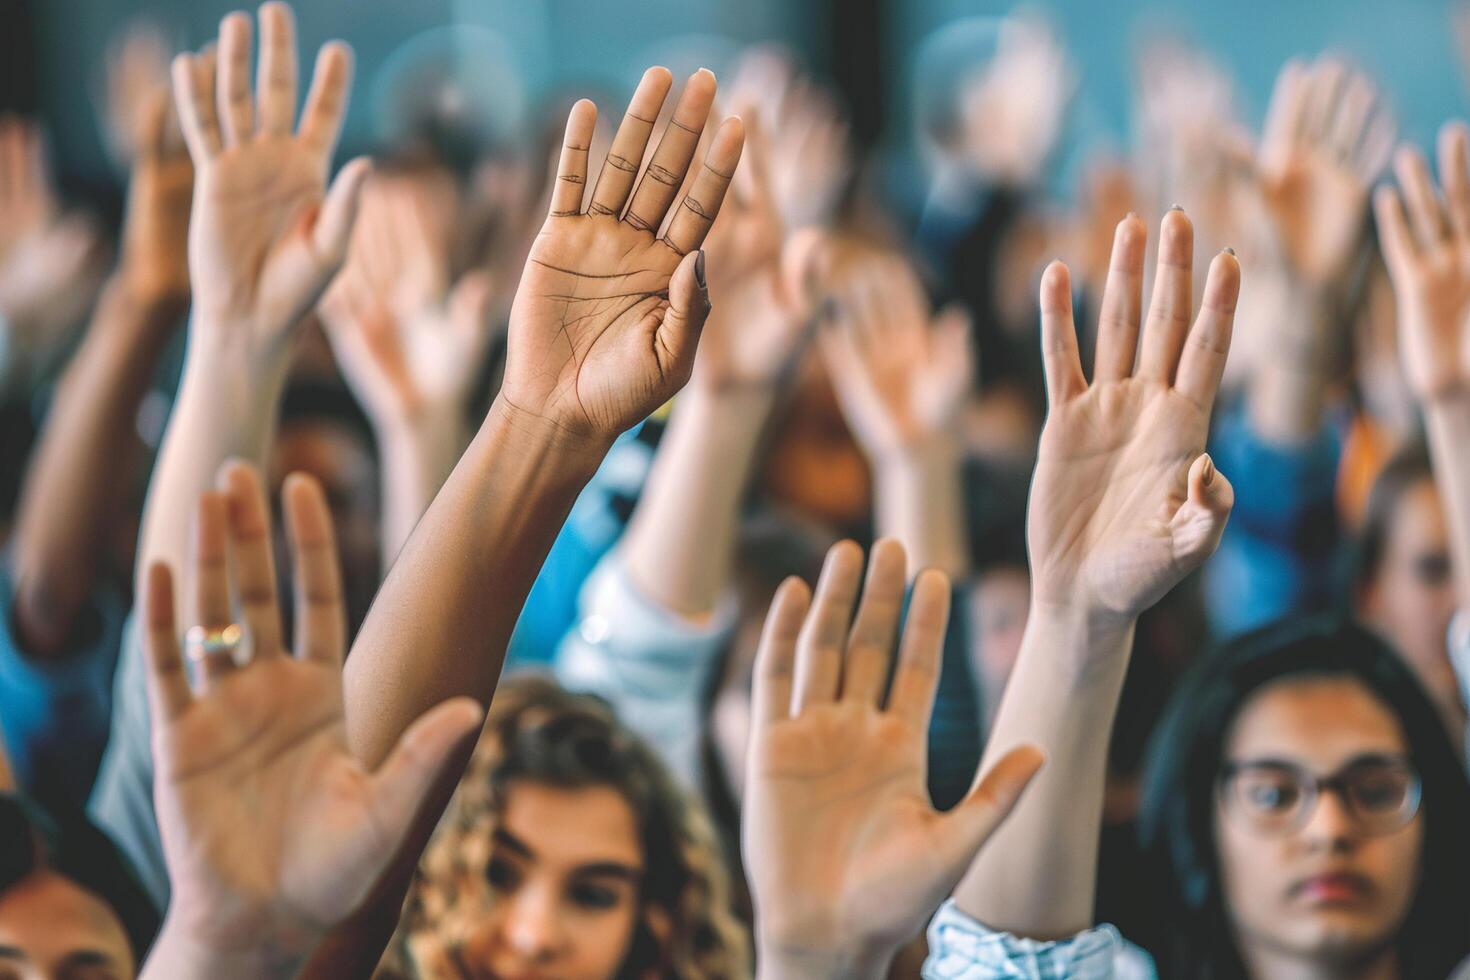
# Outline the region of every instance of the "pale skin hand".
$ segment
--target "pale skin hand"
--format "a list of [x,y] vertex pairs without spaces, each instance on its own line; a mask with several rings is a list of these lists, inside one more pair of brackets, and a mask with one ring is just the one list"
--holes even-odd
[[260,9],[262,39],[256,98],[250,94],[251,20],[243,13],[229,14],[221,23],[217,62],[185,53],[174,60],[172,74],[184,134],[197,174],[190,233],[189,264],[193,283],[196,339],[236,351],[256,364],[281,362],[292,332],[344,260],[359,191],[368,169],[367,160],[356,160],[344,167],[328,190],[327,172],[342,123],[351,73],[351,51],[339,41],[323,46],[299,126],[295,126],[297,75],[293,16],[286,4],[271,2]]
[[767,619],[755,668],[754,711],[743,825],[743,850],[756,904],[762,977],[883,976],[897,947],[920,932],[977,851],[1010,811],[1043,761],[1039,750],[1020,747],[995,764],[959,805],[944,814],[934,811],[926,790],[926,744],[949,608],[949,583],[941,573],[925,572],[916,582],[891,689],[887,681],[904,597],[906,557],[899,543],[886,539],[875,544],[865,587],[861,586],[862,550],[847,541],[830,550],[815,596],[795,578],[781,586]]
[[1139,335],[1145,234],[1139,218],[1130,215],[1119,224],[1101,309],[1094,379],[1088,385],[1080,363],[1067,268],[1058,262],[1046,269],[1041,286],[1042,340],[1049,405],[1030,497],[1027,534],[1034,592],[1022,650],[1005,692],[985,754],[991,759],[1019,744],[1038,744],[1049,763],[1015,814],[973,864],[954,896],[960,909],[991,927],[1033,938],[1056,939],[1074,934],[1090,924],[1107,748],[1137,616],[1196,568],[1217,548],[1233,502],[1233,490],[1202,450],[1229,346],[1240,279],[1235,256],[1223,251],[1212,260],[1198,316],[1190,328],[1192,229],[1183,211],[1169,211],[1163,220],[1155,287],[1141,345]]
[[711,141],[709,153],[661,238],[656,235],[691,162],[715,94],[714,76],[703,70],[691,76],[642,181],[634,188],[636,170],[671,82],[667,69],[649,69],[635,92],[585,212],[582,207],[596,107],[582,100],[571,111],[549,217],[530,254],[511,313],[506,379],[500,396],[512,408],[581,438],[612,438],[651,413],[690,378],[702,317],[689,314],[695,303],[704,306],[700,246],[714,220],[740,157],[744,131],[739,119],[726,119]]
[[341,678],[345,625],[339,573],[329,511],[319,485],[302,475],[288,478],[284,494],[295,581],[295,654],[286,649],[279,617],[268,507],[258,472],[238,462],[221,469],[219,491],[201,497],[188,566],[190,621],[210,627],[224,626],[240,612],[254,658],[241,669],[221,657],[207,658],[191,692],[175,623],[172,574],[162,563],[150,567],[144,600],[150,705],[154,722],[155,800],[173,895],[163,935],[144,974],[162,976],[186,957],[219,964],[228,976],[236,963],[299,963],[331,927],[355,911],[397,848],[421,800],[453,750],[475,734],[483,712],[470,698],[452,699],[427,713],[405,733],[394,751],[376,771],[366,769],[347,751]]

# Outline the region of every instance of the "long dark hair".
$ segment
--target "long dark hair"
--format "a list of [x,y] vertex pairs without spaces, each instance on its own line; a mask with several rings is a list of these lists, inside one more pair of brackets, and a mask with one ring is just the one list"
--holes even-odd
[[1411,760],[1421,777],[1424,832],[1417,893],[1395,943],[1403,977],[1443,980],[1470,950],[1470,781],[1430,699],[1401,659],[1369,631],[1337,616],[1281,622],[1235,640],[1196,666],[1180,685],[1154,738],[1145,771],[1139,830],[1153,886],[1155,935],[1136,937],[1151,949],[1161,976],[1198,980],[1246,975],[1223,898],[1215,837],[1215,790],[1229,730],[1241,709],[1254,693],[1277,680],[1297,676],[1344,677],[1358,681],[1394,714],[1405,735]]

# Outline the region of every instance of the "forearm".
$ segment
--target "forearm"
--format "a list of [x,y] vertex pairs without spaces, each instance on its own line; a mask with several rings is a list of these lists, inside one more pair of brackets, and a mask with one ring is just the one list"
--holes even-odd
[[954,894],[959,909],[992,929],[1041,940],[1066,938],[1090,926],[1109,739],[1132,643],[1134,625],[1099,624],[1078,613],[1036,604],[1031,610],[1019,658],[1007,686],[985,752],[983,771],[1016,746],[1030,742],[1045,751],[1046,763],[1015,810],[976,858]]
[[910,577],[925,568],[938,569],[957,581],[968,572],[969,561],[966,541],[962,478],[958,448],[948,436],[940,436],[921,444],[912,445],[874,459],[877,535],[896,538],[904,545],[910,561]]
[[174,320],[183,312],[176,306],[145,305],[130,297],[120,280],[114,279],[105,291],[85,339],[65,375],[25,483],[18,516],[13,556],[15,583],[15,625],[28,652],[39,654],[59,652],[65,645],[78,612],[93,587],[101,543],[119,497],[129,483],[127,473],[136,451],[134,429],[137,411]]
[[177,570],[184,567],[190,520],[200,494],[212,488],[220,464],[233,456],[263,466],[276,421],[276,415],[285,381],[289,359],[278,355],[270,363],[256,364],[226,343],[199,339],[205,332],[191,326],[190,346],[180,387],[147,494],[140,533],[137,581],[143,581],[149,563],[163,560]]
[[465,427],[456,406],[407,416],[373,421],[379,447],[382,488],[381,552],[384,574],[390,568],[457,461],[466,441]]
[[488,705],[498,681],[507,641],[531,585],[573,502],[603,459],[609,444],[579,439],[513,408],[501,397],[406,544],[372,606],[348,659],[344,678],[350,746],[367,765],[378,765],[412,721],[447,698],[467,694]]
[[643,596],[669,611],[690,618],[711,614],[728,584],[745,488],[754,465],[759,441],[773,401],[773,392],[762,387],[718,394],[692,387],[679,397],[672,421],[663,438],[646,485],[620,549],[631,580]]
[[1456,583],[1458,602],[1462,608],[1470,608],[1470,394],[1462,394],[1427,403],[1425,407],[1425,417],[1435,479],[1441,494],[1450,533],[1451,555]]

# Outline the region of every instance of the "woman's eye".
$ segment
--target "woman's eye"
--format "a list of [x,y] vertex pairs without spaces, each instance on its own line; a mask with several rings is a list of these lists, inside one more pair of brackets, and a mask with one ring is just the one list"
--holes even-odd
[[516,868],[510,862],[497,858],[490,861],[486,873],[488,881],[492,888],[502,891],[514,889],[519,880],[519,874]]
[[1258,783],[1247,787],[1246,796],[1248,802],[1257,809],[1278,811],[1288,809],[1295,804],[1297,797],[1296,788],[1287,785],[1268,783]]
[[582,883],[573,886],[571,890],[571,898],[576,905],[583,908],[599,910],[609,909],[617,905],[619,900],[617,892],[610,888],[594,884]]

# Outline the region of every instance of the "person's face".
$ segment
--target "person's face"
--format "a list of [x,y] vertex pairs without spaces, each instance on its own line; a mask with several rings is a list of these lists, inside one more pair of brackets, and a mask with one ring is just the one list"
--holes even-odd
[[[1417,884],[1423,828],[1420,813],[1396,830],[1376,835],[1366,834],[1337,789],[1323,789],[1297,830],[1275,835],[1263,833],[1227,801],[1224,789],[1217,795],[1215,825],[1225,905],[1247,963],[1260,973],[1262,964],[1287,960],[1318,966],[1364,961],[1389,947],[1411,905]],[[1228,738],[1224,763],[1236,765],[1269,762],[1293,765],[1322,778],[1338,773],[1351,763],[1369,756],[1405,757],[1406,739],[1391,712],[1357,681],[1347,678],[1283,679],[1258,691],[1244,706]]]
[[37,871],[0,894],[0,980],[125,980],[134,976],[136,970],[128,940],[119,919],[103,901],[66,878],[49,871]]
[[629,951],[640,914],[640,884],[645,864],[635,813],[622,795],[610,787],[564,789],[531,782],[513,784],[497,825],[487,874],[496,898],[492,910],[465,944],[463,955],[473,968],[472,975],[504,980],[609,980],[617,974]]
[[981,681],[981,693],[986,711],[987,721],[994,718],[1006,682],[1017,659],[1029,612],[1030,590],[1029,576],[1024,569],[1010,567],[996,567],[980,575],[970,589],[968,606],[972,653]]
[[1407,660],[1441,707],[1458,700],[1456,681],[1447,654],[1446,635],[1457,604],[1449,558],[1449,537],[1439,494],[1432,480],[1426,479],[1407,489],[1390,521],[1381,567],[1365,593],[1365,616]]
[[871,505],[871,483],[868,465],[846,424],[830,382],[816,357],[805,358],[789,406],[780,426],[763,470],[763,485],[772,498],[832,527],[852,527],[867,519]]

